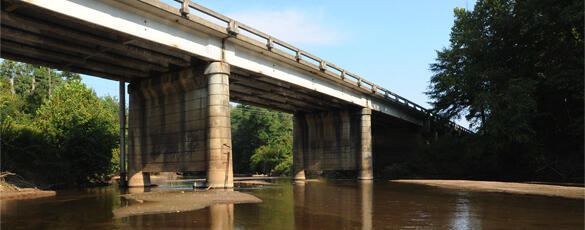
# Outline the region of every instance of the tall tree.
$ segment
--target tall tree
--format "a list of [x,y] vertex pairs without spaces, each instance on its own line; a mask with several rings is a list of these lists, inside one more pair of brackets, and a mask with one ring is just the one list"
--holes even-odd
[[232,127],[232,137],[234,157],[234,171],[238,173],[246,173],[255,172],[266,173],[275,172],[281,174],[288,174],[292,163],[292,115],[247,105],[237,105],[232,111],[231,115]]
[[490,148],[496,153],[505,169],[520,168],[527,175],[534,175],[546,168],[556,171],[557,176],[564,179],[582,177],[583,167],[583,79],[584,73],[583,0],[562,1],[542,0],[479,0],[473,11],[455,8],[455,22],[451,33],[450,46],[438,52],[436,62],[430,66],[434,73],[428,93],[435,111],[449,118],[464,116],[470,120]]

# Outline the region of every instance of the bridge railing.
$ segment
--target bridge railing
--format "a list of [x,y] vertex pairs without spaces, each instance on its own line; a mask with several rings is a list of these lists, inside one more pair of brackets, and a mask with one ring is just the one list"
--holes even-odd
[[[289,54],[290,58],[298,62],[320,70],[329,76],[343,81],[363,89],[369,90],[372,94],[377,95],[388,100],[420,112],[426,114],[429,118],[442,120],[443,118],[433,113],[429,110],[389,90],[375,84],[359,76],[318,57],[262,32],[212,10],[188,0],[173,0],[181,5],[179,11],[184,15],[190,14],[192,9],[225,24],[227,33],[235,36],[240,34],[240,29],[244,31],[249,35],[258,36],[254,39],[265,43],[268,50],[273,51],[278,47],[283,51]],[[467,133],[473,133],[472,131],[461,126],[451,121],[446,124],[457,131],[461,131]]]

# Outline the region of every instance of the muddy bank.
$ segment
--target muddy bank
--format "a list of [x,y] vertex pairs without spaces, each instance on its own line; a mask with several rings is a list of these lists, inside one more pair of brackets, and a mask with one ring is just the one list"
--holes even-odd
[[537,195],[569,198],[578,199],[585,199],[585,188],[581,187],[567,186],[551,185],[528,183],[495,182],[483,181],[453,180],[390,180],[391,182],[404,183],[418,184],[443,188],[469,191],[490,192],[497,192],[518,194],[531,195]]
[[15,199],[31,199],[44,197],[55,196],[57,192],[38,189],[35,185],[25,180],[21,177],[13,173],[7,172],[2,172],[0,175],[0,200]]
[[5,191],[0,192],[0,200],[17,199],[30,199],[46,197],[55,196],[57,192],[53,191],[47,191],[36,189],[23,189],[22,191],[12,192],[3,192]]
[[135,194],[130,194],[122,195],[122,197],[130,201],[128,206],[113,210],[114,218],[120,218],[130,216],[152,214],[182,212],[196,210],[217,204],[259,203],[263,201],[252,195],[235,191],[209,190],[207,191],[171,191],[151,192]]

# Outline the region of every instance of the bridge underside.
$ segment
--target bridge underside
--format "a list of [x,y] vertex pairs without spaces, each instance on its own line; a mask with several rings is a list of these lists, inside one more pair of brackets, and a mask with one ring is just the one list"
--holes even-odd
[[[258,106],[294,114],[294,158],[295,178],[302,179],[306,170],[355,170],[361,179],[372,179],[374,169],[382,169],[390,166],[395,154],[412,151],[414,146],[420,144],[424,116],[417,110],[410,111],[408,105],[381,106],[379,101],[371,99],[355,99],[362,89],[344,88],[337,94],[328,94],[316,89],[333,83],[316,78],[307,78],[311,85],[300,85],[289,79],[275,77],[268,72],[254,71],[186,51],[178,47],[161,44],[144,38],[61,14],[25,2],[13,0],[2,0],[1,25],[1,57],[5,58],[108,79],[131,83],[129,90],[130,95],[128,172],[131,185],[148,185],[148,172],[173,171],[207,171],[209,184],[216,187],[230,187],[232,178],[231,165],[231,136],[229,116],[229,101]],[[273,73],[289,67],[283,63],[281,69],[274,68]],[[223,36],[212,31],[207,31],[212,36]],[[339,95],[347,96],[344,100]]]
[[[1,19],[1,39],[2,49],[1,56],[8,59],[46,66],[62,70],[91,75],[113,80],[122,80],[128,82],[138,81],[159,76],[166,73],[176,72],[189,67],[202,65],[210,60],[190,54],[174,48],[162,45],[106,28],[41,9],[16,2],[8,1],[3,1]],[[241,103],[255,105],[286,112],[293,113],[297,111],[306,112],[326,111],[334,109],[344,109],[353,106],[348,103],[324,94],[244,70],[232,66],[230,78],[230,100]]]

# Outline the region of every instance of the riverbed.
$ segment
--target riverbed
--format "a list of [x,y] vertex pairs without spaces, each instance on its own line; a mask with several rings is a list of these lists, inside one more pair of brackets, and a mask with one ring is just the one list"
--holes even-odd
[[277,179],[263,185],[239,187],[234,190],[260,198],[261,203],[217,204],[172,212],[125,216],[120,218],[114,216],[115,210],[138,209],[145,204],[129,200],[121,195],[145,192],[177,191],[194,192],[189,181],[170,182],[146,191],[142,189],[126,190],[115,186],[57,191],[57,196],[30,200],[1,200],[1,229],[406,229],[584,229],[584,204],[582,199],[456,190],[413,184],[384,181],[366,182],[335,180],[323,180],[295,183],[288,179]]

